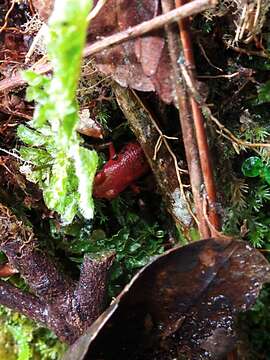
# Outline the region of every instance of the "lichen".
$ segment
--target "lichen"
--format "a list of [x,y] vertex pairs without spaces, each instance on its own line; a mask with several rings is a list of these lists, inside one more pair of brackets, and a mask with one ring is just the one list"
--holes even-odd
[[179,188],[176,188],[172,194],[172,208],[176,218],[178,218],[185,226],[189,226],[192,222],[192,218],[187,206],[186,201],[183,196]]

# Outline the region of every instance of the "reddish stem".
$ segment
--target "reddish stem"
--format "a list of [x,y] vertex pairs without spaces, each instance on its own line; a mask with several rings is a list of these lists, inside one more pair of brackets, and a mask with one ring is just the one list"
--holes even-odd
[[[208,197],[209,207],[209,219],[213,226],[218,230],[220,229],[220,219],[216,209],[216,190],[212,167],[206,133],[204,119],[199,104],[195,100],[193,96],[190,96],[190,101],[193,117],[194,125],[197,141],[202,173],[206,192]],[[194,81],[196,77],[195,64],[190,33],[190,26],[188,18],[178,20],[179,28],[185,62],[185,63],[189,71],[190,78]],[[184,0],[175,0],[176,7],[179,7],[183,5],[188,1]]]
[[[189,171],[190,180],[194,201],[197,216],[199,224],[199,231],[202,237],[207,238],[211,235],[203,213],[203,203],[201,195],[203,182],[197,144],[194,132],[193,123],[191,116],[190,102],[189,101],[187,92],[179,80],[180,76],[180,69],[178,63],[178,59],[180,52],[180,46],[178,37],[176,34],[172,25],[167,25],[165,28],[167,34],[168,40],[169,55],[170,55],[173,72],[173,79],[176,96],[176,102],[178,106],[183,139]],[[162,0],[162,8],[165,13],[170,11],[174,6],[173,0]]]

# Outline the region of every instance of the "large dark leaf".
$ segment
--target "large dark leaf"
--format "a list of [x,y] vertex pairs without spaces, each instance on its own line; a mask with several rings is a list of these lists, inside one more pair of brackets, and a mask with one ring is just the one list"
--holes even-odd
[[270,281],[270,271],[269,264],[259,251],[253,249],[244,241],[221,242],[215,239],[208,239],[193,243],[187,246],[174,249],[157,258],[137,274],[112,304],[78,341],[73,345],[65,356],[64,360],[79,360],[83,359],[100,360],[151,360],[155,359],[166,360],[179,359],[183,356],[188,359],[222,359],[234,346],[236,337],[235,326],[235,319],[237,314],[250,308],[254,303],[264,282]]

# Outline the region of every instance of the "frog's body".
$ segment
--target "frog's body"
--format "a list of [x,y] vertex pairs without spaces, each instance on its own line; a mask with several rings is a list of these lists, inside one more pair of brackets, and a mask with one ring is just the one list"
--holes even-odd
[[143,151],[140,145],[135,142],[131,142],[124,147],[119,154],[116,155],[111,146],[110,151],[110,159],[96,176],[94,182],[94,188],[93,195],[97,198],[101,198],[112,199],[118,196],[121,192],[134,183],[134,181],[149,171],[149,165],[146,159]]

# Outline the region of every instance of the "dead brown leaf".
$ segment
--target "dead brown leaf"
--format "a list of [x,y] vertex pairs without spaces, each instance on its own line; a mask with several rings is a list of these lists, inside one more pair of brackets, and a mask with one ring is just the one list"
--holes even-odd
[[[170,78],[171,69],[168,52],[164,37],[163,31],[159,32],[155,32],[146,36],[132,40],[105,50],[95,56],[97,66],[104,74],[109,75],[121,85],[125,87],[129,87],[141,91],[156,91],[163,100],[169,104],[172,100],[172,86]],[[89,31],[89,42],[93,43],[101,37],[111,35],[117,32],[151,19],[159,14],[159,1],[155,0],[150,2],[146,0],[140,2],[125,0],[108,0],[98,15],[91,23]]]

